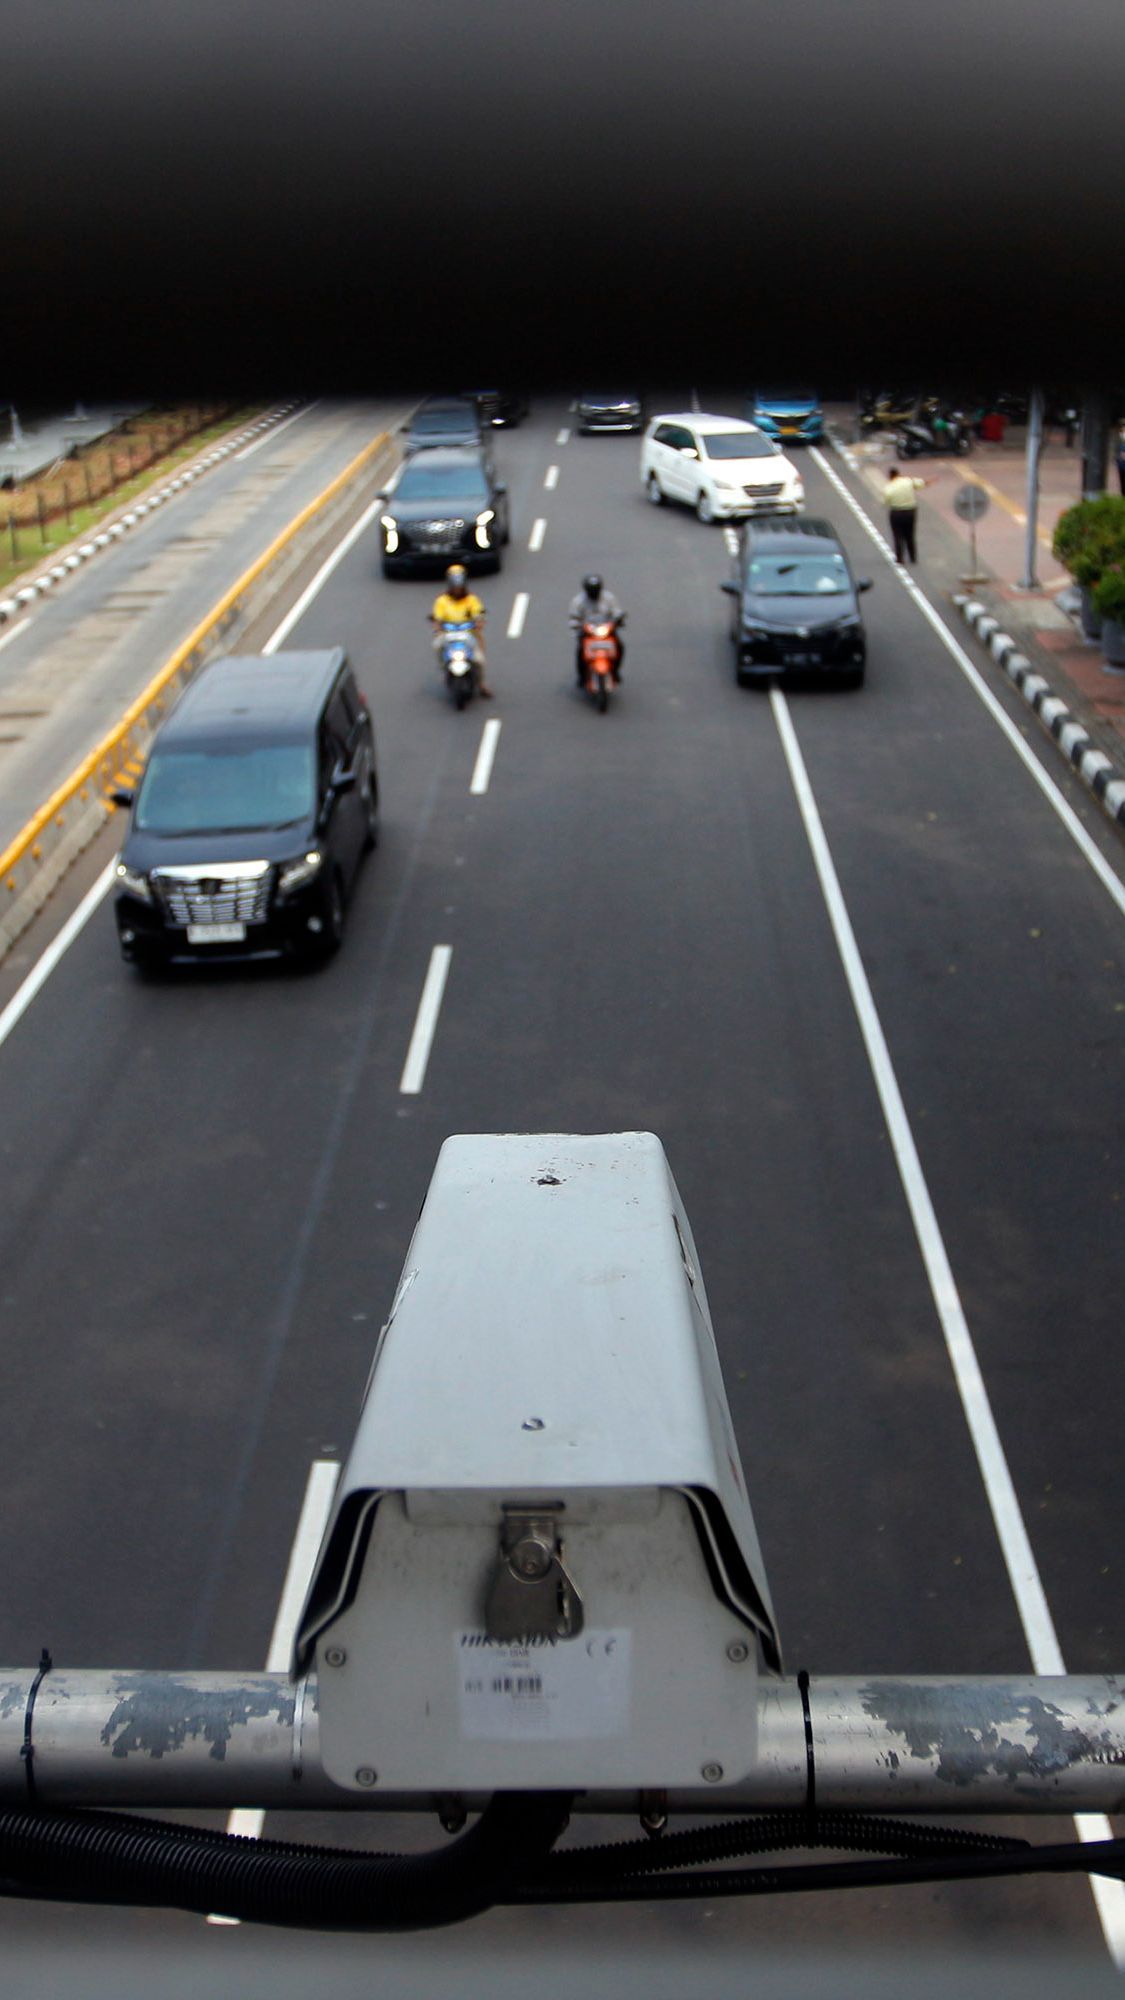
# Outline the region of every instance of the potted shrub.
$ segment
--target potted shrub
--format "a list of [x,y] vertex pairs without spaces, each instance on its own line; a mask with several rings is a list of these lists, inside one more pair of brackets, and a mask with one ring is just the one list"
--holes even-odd
[[1082,501],[1064,512],[1057,523],[1052,545],[1054,554],[1074,578],[1080,592],[1082,630],[1087,639],[1095,641],[1101,637],[1101,619],[1098,613],[1095,593],[1100,580],[1107,571],[1125,563],[1125,497],[1103,495],[1095,499]]
[[1104,572],[1093,593],[1094,607],[1102,623],[1101,637],[1103,652],[1108,666],[1125,672],[1125,567],[1116,565]]

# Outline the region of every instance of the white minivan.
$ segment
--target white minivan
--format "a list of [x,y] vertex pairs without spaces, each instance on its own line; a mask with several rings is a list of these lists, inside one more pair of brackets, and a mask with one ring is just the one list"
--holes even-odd
[[640,477],[648,498],[657,506],[671,499],[693,506],[700,520],[705,522],[770,513],[795,514],[804,506],[803,482],[798,468],[766,434],[751,423],[730,417],[693,412],[658,415],[650,421],[642,443]]

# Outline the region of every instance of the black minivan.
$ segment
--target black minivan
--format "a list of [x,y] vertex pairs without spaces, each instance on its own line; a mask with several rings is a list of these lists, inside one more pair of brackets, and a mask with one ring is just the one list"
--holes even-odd
[[829,521],[806,516],[747,521],[741,537],[734,579],[722,582],[721,589],[733,597],[731,634],[739,684],[789,671],[816,679],[831,678],[855,687],[863,684],[867,643],[857,596],[871,587],[870,579],[855,579],[840,541]]
[[173,959],[277,956],[328,957],[343,940],[346,902],[362,855],[378,842],[378,794],[373,727],[367,705],[342,648],[327,651],[222,657],[203,668],[156,734],[137,793],[114,792],[114,802],[132,812],[117,868],[116,922],[124,959],[153,970]]

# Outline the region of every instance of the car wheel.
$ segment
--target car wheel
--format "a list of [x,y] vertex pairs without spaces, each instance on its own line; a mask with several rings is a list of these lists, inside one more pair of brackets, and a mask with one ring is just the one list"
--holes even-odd
[[373,777],[369,783],[364,800],[365,824],[363,846],[365,852],[371,852],[378,844],[379,833],[378,820],[378,796],[375,782]]
[[160,982],[168,973],[168,960],[165,954],[157,950],[149,950],[124,959],[125,963],[130,966],[136,978],[142,983],[155,984]]
[[662,506],[665,502],[665,496],[654,471],[650,471],[647,477],[645,489],[647,499],[655,506]]
[[713,501],[705,489],[701,489],[696,504],[696,510],[697,517],[702,523],[709,525],[714,524],[715,516]]
[[334,868],[331,874],[324,909],[324,927],[321,940],[321,955],[326,959],[338,951],[343,941],[345,928],[345,908],[343,891],[339,870]]

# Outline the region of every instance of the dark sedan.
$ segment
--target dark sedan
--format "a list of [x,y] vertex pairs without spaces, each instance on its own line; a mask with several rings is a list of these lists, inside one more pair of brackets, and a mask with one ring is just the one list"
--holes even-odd
[[731,632],[739,684],[789,671],[859,686],[865,677],[866,639],[857,595],[871,587],[870,579],[855,579],[840,541],[827,520],[802,517],[790,520],[748,522],[744,530],[734,578],[720,585],[734,600]]
[[519,391],[496,389],[482,389],[468,393],[477,410],[483,427],[515,427],[528,416],[530,407],[527,395]]
[[582,394],[576,399],[574,410],[578,432],[584,434],[600,431],[640,432],[644,427],[646,419],[644,398],[632,391],[612,390],[607,392],[590,392]]
[[501,561],[500,551],[510,535],[507,489],[487,451],[472,448],[420,450],[407,459],[381,500],[382,561],[384,574],[391,575],[419,568],[444,568],[455,559],[474,569],[499,569]]

